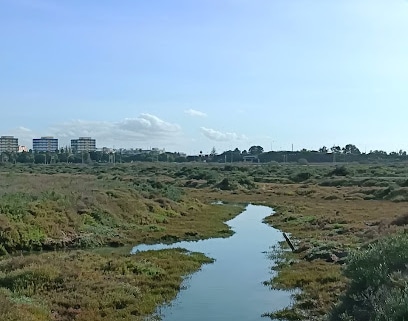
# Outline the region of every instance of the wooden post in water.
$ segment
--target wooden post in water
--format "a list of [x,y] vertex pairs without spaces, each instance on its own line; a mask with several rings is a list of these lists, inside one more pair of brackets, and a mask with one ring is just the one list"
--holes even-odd
[[287,243],[290,247],[293,253],[294,251],[295,253],[295,248],[288,236],[287,237],[286,233],[283,233],[283,235]]

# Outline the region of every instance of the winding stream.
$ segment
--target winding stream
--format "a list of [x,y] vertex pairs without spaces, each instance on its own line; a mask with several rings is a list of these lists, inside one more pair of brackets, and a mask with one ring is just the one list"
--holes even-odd
[[286,307],[291,303],[291,293],[284,291],[276,291],[264,286],[262,282],[271,279],[271,266],[273,262],[267,258],[266,251],[283,239],[281,232],[263,223],[263,219],[272,213],[271,207],[248,205],[245,211],[227,223],[236,233],[229,238],[210,239],[194,242],[181,242],[168,245],[161,244],[151,245],[141,245],[133,248],[132,252],[180,247],[195,252],[201,252],[216,260],[213,264],[204,265],[200,271],[187,278],[185,282],[186,287],[171,304],[160,308],[157,312],[164,321],[206,321],[210,320],[229,321],[250,321],[267,320],[261,314]]

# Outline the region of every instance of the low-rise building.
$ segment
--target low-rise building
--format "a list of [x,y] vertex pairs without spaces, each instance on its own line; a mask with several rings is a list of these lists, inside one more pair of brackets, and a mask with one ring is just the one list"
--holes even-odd
[[33,151],[36,152],[54,152],[58,150],[58,139],[55,138],[51,136],[45,136],[47,137],[42,137],[38,139],[33,139]]
[[7,152],[18,152],[19,150],[18,138],[16,138],[13,136],[1,136],[0,139],[0,153]]
[[91,138],[92,137],[79,137],[79,139],[75,139],[71,140],[71,148],[74,153],[81,152],[85,152],[96,151],[96,140]]
[[29,150],[26,146],[20,145],[19,148],[18,152],[20,153],[25,152],[29,152]]
[[246,155],[248,156],[243,156],[243,161],[246,163],[259,163],[260,161],[258,157],[259,156],[253,155]]

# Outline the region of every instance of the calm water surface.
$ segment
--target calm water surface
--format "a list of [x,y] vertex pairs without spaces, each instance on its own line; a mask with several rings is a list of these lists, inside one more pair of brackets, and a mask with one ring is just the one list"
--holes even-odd
[[150,246],[144,245],[135,247],[132,252],[180,247],[191,251],[204,253],[216,260],[214,264],[204,265],[200,271],[192,275],[185,281],[186,289],[181,291],[175,300],[170,305],[159,308],[158,313],[164,321],[249,321],[268,320],[268,318],[261,318],[262,314],[286,307],[291,304],[291,293],[284,291],[276,291],[264,286],[262,282],[271,279],[271,267],[273,263],[267,256],[266,251],[283,239],[280,231],[261,222],[264,218],[272,213],[271,207],[249,205],[243,213],[226,223],[235,231],[234,235],[226,239],[212,239],[194,242],[181,242],[170,245],[159,244]]

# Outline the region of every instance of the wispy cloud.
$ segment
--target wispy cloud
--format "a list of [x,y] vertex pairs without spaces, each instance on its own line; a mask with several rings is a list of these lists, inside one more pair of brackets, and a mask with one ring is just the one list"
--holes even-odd
[[35,136],[35,134],[31,129],[21,126],[11,131],[10,135],[12,135],[18,138],[19,140],[19,144],[22,145],[26,146],[30,148],[32,140]]
[[124,146],[130,143],[141,144],[154,144],[168,142],[181,134],[181,128],[179,125],[165,121],[156,116],[145,113],[136,118],[127,118],[119,122],[91,121],[76,120],[53,127],[52,132],[59,137],[64,138],[83,136],[90,136],[94,137],[102,143],[119,145]]
[[221,142],[225,141],[244,140],[248,139],[245,135],[232,132],[223,132],[208,128],[204,127],[201,127],[201,131],[205,137],[210,138],[208,139]]
[[[114,145],[120,147],[137,147],[152,146],[156,147],[169,146],[174,146],[183,141],[181,128],[178,124],[167,122],[152,114],[145,113],[136,118],[127,118],[117,122],[100,121],[74,120],[67,122],[53,125],[46,133],[60,139],[60,145],[69,144],[70,140],[82,136],[90,136],[96,139],[98,147]],[[31,139],[38,137],[36,133],[27,128],[21,127],[14,130],[13,134],[21,140],[20,144],[27,144],[31,147]]]
[[185,110],[185,113],[191,116],[196,117],[205,117],[208,115],[205,113],[197,110],[191,109],[187,109],[189,110]]
[[31,129],[21,126],[16,130],[23,132],[24,133],[31,133],[32,131]]

